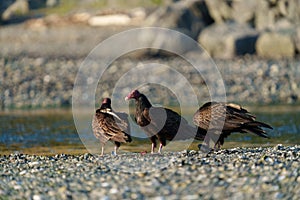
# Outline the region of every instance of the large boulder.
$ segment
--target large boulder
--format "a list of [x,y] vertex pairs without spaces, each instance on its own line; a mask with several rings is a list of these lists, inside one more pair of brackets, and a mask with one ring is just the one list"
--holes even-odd
[[199,36],[198,41],[210,55],[217,58],[221,58],[225,59],[228,58],[232,58],[237,55],[251,54],[255,53],[255,44],[258,34],[254,29],[249,26],[245,24],[231,23],[216,24],[212,25],[201,32]]
[[207,6],[210,16],[211,16],[215,23],[222,23],[232,18],[232,10],[228,2],[227,1],[219,0],[205,0],[205,2]]
[[257,7],[255,0],[252,0],[248,1],[232,1],[232,9],[231,14],[233,21],[240,23],[250,23],[253,21]]
[[2,19],[3,12],[5,12],[5,11],[10,5],[14,3],[15,0],[4,0],[6,1],[1,1],[0,6],[0,22]]
[[263,32],[258,38],[256,45],[256,49],[258,56],[266,58],[280,59],[281,58],[291,58],[293,57],[295,53],[295,49],[291,36],[288,34],[284,34],[277,32]]
[[300,8],[299,10],[300,5],[300,1],[298,0],[277,0],[277,16],[282,16],[280,17],[285,18],[289,20],[293,23],[296,24],[300,22]]
[[28,13],[29,11],[29,5],[27,0],[18,0],[16,1],[7,7],[7,8],[2,14],[1,19],[4,21],[10,20],[13,16],[18,15],[24,15]]
[[254,25],[257,30],[262,30],[273,27],[275,22],[275,14],[276,14],[274,9],[270,9],[269,6],[269,2],[260,0],[258,0],[256,1],[257,5],[257,8],[255,14],[255,16]]
[[179,1],[171,4],[165,7],[161,7],[148,16],[145,23],[146,26],[156,26],[173,29],[177,30],[186,34],[195,39],[196,39],[200,31],[205,27],[213,22],[209,15],[205,2],[201,0],[190,0],[186,1]]
[[284,19],[290,20],[289,21],[294,24],[300,24],[300,0],[267,0],[235,1],[213,0],[205,0],[208,10],[210,16],[211,16],[215,23],[224,23],[229,21],[233,21],[239,23],[247,23],[254,27],[258,30],[273,29],[276,23],[281,20]]
[[0,22],[3,21],[7,21],[11,20],[15,18],[19,18],[27,14],[28,14],[29,10],[42,8],[47,7],[52,7],[57,6],[60,2],[60,0],[2,0],[0,4]]
[[222,23],[230,21],[234,21],[240,23],[247,23],[253,21],[255,15],[257,4],[258,3],[254,0],[250,1],[234,1],[214,0],[205,0],[206,5],[207,5],[210,16],[212,17],[215,23]]
[[260,0],[256,0],[256,7],[254,24],[256,29],[261,30],[269,29],[273,29],[277,27],[275,27],[277,22],[283,19],[288,20],[292,23],[295,24],[299,24],[300,20],[300,11],[299,7],[300,5],[300,1],[296,0],[282,0],[272,1]]

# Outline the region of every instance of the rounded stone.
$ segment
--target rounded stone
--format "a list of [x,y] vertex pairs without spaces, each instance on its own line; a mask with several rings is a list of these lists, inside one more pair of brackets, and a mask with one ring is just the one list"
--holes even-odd
[[274,32],[265,32],[260,35],[257,40],[256,45],[256,51],[258,55],[259,56],[265,58],[272,58],[276,59],[285,58],[293,58],[295,54],[295,48],[292,40],[290,36],[286,34],[281,34]]

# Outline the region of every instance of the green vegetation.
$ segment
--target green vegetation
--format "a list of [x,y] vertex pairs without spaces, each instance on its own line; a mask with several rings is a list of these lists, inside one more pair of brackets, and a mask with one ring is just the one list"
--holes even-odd
[[31,11],[31,14],[35,14],[46,15],[52,14],[65,15],[69,13],[77,7],[78,0],[71,0],[65,1],[67,0],[62,0],[59,5],[51,8],[42,8]]
[[49,15],[50,14],[65,15],[78,11],[85,11],[96,12],[102,9],[128,9],[138,7],[143,7],[148,8],[160,6],[165,4],[166,3],[162,0],[132,0],[128,1],[124,0],[96,0],[87,2],[83,1],[75,0],[61,0],[59,5],[51,8],[42,8],[35,10],[31,11],[31,14]]
[[5,144],[0,144],[0,155],[7,155],[18,152],[18,153],[34,155],[49,155],[62,154],[77,155],[81,154],[88,153],[87,149],[81,144],[58,144],[55,146],[45,147],[47,146],[35,146],[27,148],[23,148],[21,144],[14,144],[9,146],[3,145]]

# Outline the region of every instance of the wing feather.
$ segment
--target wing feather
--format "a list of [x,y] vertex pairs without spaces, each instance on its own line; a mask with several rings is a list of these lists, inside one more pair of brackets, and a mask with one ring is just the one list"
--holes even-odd
[[105,111],[99,110],[98,109],[93,119],[93,129],[94,135],[102,142],[100,143],[105,143],[109,140],[115,141],[118,142],[123,142],[123,143],[131,141],[129,130],[130,130],[128,121],[123,120],[118,114],[112,111],[104,110]]
[[272,127],[267,124],[261,122],[255,121],[256,117],[248,112],[247,110],[236,104],[230,103],[231,104],[212,102],[208,102],[201,107],[194,115],[193,120],[195,124],[202,129],[207,130],[210,128],[214,129],[219,124],[223,124],[222,130],[222,134],[224,137],[228,136],[232,132],[251,132],[263,137],[267,137],[266,133],[261,127],[269,128],[272,129]]

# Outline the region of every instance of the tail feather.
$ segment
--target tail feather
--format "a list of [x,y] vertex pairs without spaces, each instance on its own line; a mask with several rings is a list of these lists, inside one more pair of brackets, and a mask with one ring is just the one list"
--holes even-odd
[[266,128],[273,129],[271,126],[265,123],[257,121],[255,121],[246,123],[248,125],[262,127]]
[[251,122],[245,123],[242,129],[242,131],[250,133],[253,133],[265,138],[269,138],[269,137],[266,132],[262,129],[262,127],[266,128],[273,129],[272,127],[264,123],[255,121],[253,122]]

